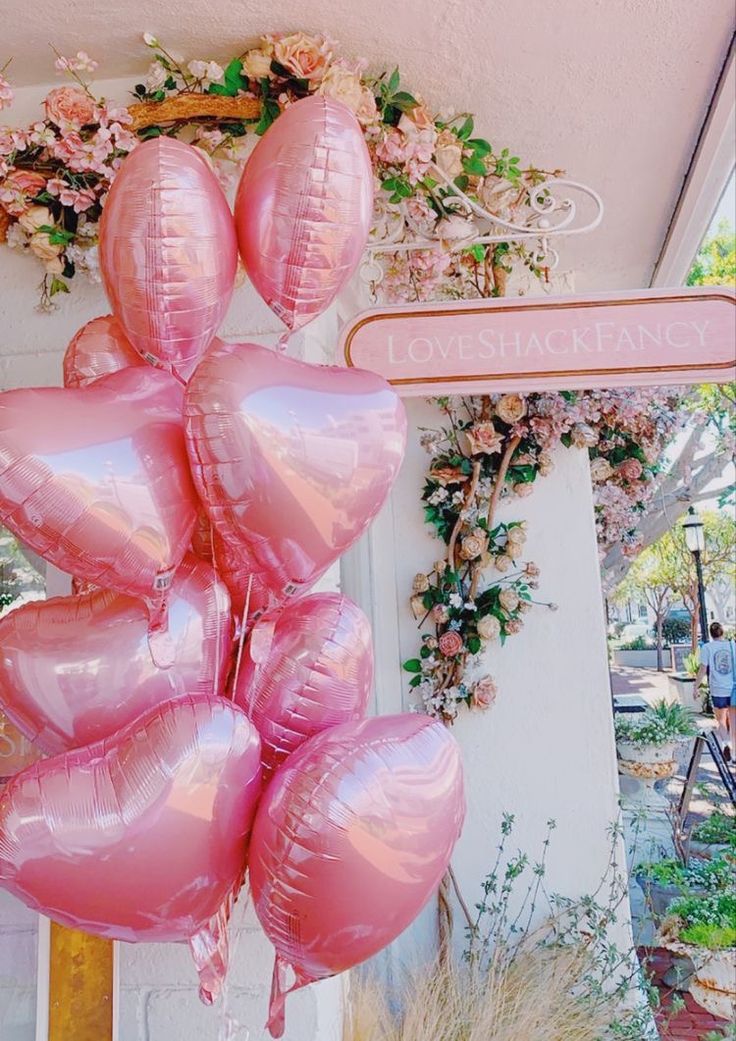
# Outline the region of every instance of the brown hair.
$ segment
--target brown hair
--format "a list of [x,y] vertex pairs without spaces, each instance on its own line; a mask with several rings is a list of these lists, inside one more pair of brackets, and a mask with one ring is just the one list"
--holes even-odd
[[715,621],[710,624],[709,628],[711,639],[720,639],[723,635],[724,630],[722,626],[719,622]]

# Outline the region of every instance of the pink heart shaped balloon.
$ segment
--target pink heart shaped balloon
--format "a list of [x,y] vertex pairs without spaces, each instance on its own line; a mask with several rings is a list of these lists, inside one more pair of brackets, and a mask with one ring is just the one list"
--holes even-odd
[[[311,736],[338,724],[362,718],[365,714],[373,677],[373,655],[370,625],[364,613],[349,599],[337,593],[316,593],[289,604],[274,618],[262,618],[251,632],[233,698],[247,713],[258,729],[262,743],[262,761],[266,778]],[[261,632],[265,634],[267,646],[261,654],[257,649]]]
[[406,421],[403,405],[394,390],[379,376],[368,371],[306,364],[253,344],[214,342],[187,387],[185,406],[187,440],[194,479],[211,519],[241,571],[268,590],[272,608],[297,591],[304,591],[361,536],[385,501],[399,469],[405,447]]
[[118,320],[112,315],[105,315],[92,320],[82,327],[71,340],[64,355],[63,368],[64,387],[80,387],[85,386],[103,376],[131,366],[142,366],[146,364],[129,342]]
[[63,924],[112,939],[153,942],[186,941],[206,926],[241,883],[246,864],[246,845],[261,786],[260,744],[257,732],[244,713],[224,698],[193,695],[171,700],[153,709],[107,740],[39,762],[13,777],[0,796],[0,884],[30,907]]
[[291,990],[351,968],[383,949],[411,923],[439,886],[462,828],[464,805],[462,768],[459,747],[444,725],[423,715],[406,714],[346,723],[323,732],[304,743],[277,772],[261,799],[251,837],[249,868],[254,904],[259,920],[277,952],[269,1027],[274,1038],[283,1035],[287,969],[290,965],[297,979]]
[[290,330],[299,329],[324,311],[355,271],[367,242],[373,211],[373,172],[363,133],[353,113],[338,100],[314,94],[288,106],[257,144],[245,167],[238,190],[235,213],[239,250],[248,275],[261,297]]
[[176,695],[199,692],[213,695],[221,693],[229,666],[231,627],[228,593],[209,565],[190,556],[177,569],[169,595],[168,632],[174,647],[174,663],[164,670],[153,663],[148,642],[148,612],[141,601],[107,590],[25,604],[0,620],[0,706],[21,731],[46,753],[54,754],[108,737],[146,711]]
[[145,366],[125,369],[77,389],[37,388],[0,393],[0,521],[44,558],[79,579],[155,601],[169,585],[173,569],[179,564],[190,543],[198,501],[190,478],[181,421],[182,388],[172,376]]
[[113,310],[134,347],[146,361],[172,370],[187,379],[220,325],[231,299],[237,265],[237,245],[233,220],[225,195],[202,152],[177,139],[161,136],[138,145],[123,164],[107,197],[100,228],[100,266],[105,288]]

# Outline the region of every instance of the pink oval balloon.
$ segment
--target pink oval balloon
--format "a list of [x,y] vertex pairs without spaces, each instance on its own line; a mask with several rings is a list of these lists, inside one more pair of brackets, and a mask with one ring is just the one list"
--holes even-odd
[[196,693],[221,694],[228,671],[232,638],[228,593],[210,566],[190,556],[180,565],[174,577],[169,598],[168,631],[174,646],[174,662],[170,668],[160,669],[153,663],[148,642],[148,612],[142,601],[107,590],[25,604],[0,620],[0,706],[21,731],[46,753],[55,754],[108,737],[152,707],[180,694]]
[[237,244],[232,216],[225,195],[201,151],[171,137],[163,136],[139,144],[122,166],[107,197],[100,228],[100,268],[111,307],[134,347],[147,362],[170,369],[186,380],[217,331],[230,302],[237,266]]
[[315,94],[290,105],[263,136],[247,162],[237,193],[235,214],[239,251],[247,273],[262,298],[291,331],[300,328],[326,310],[356,269],[367,242],[373,211],[373,170],[363,134],[354,114],[341,102]]
[[172,942],[188,940],[206,926],[241,882],[246,864],[246,844],[260,791],[260,744],[257,732],[244,713],[224,698],[193,695],[168,701],[145,714],[111,738],[34,764],[14,777],[0,794],[0,884],[30,907],[67,926],[104,937],[129,941]]
[[193,476],[202,500],[227,548],[231,571],[269,591],[268,610],[279,605],[288,596],[308,589],[362,534],[385,501],[402,462],[406,435],[406,419],[403,405],[394,390],[379,376],[368,371],[306,364],[254,344],[213,343],[188,385],[185,400],[186,431]]
[[101,377],[131,366],[142,366],[146,364],[129,342],[118,320],[112,314],[93,319],[81,328],[70,341],[63,360],[63,386],[72,388],[85,386]]
[[247,713],[258,729],[262,743],[262,761],[265,779],[311,736],[343,722],[364,717],[373,679],[373,655],[370,625],[364,613],[349,599],[337,593],[316,593],[289,604],[275,618],[262,618],[251,632],[233,698]]
[[269,1028],[274,1037],[282,1036],[284,1025],[285,973],[290,965],[297,977],[292,990],[355,966],[381,950],[410,924],[438,887],[460,833],[465,812],[460,750],[445,726],[425,716],[408,714],[345,723],[311,738],[279,769],[261,799],[251,838],[249,868],[255,910],[277,953]]
[[82,580],[153,600],[160,597],[189,546],[198,502],[189,473],[181,420],[182,388],[172,376],[146,366],[125,369],[77,389],[38,388],[14,390],[0,394],[0,521],[45,559]]

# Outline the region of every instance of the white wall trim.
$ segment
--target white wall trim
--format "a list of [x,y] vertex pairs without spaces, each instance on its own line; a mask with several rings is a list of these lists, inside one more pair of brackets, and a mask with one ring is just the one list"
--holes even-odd
[[732,42],[705,121],[651,281],[653,287],[675,287],[683,284],[725,188],[734,171],[734,141],[736,137],[736,51]]

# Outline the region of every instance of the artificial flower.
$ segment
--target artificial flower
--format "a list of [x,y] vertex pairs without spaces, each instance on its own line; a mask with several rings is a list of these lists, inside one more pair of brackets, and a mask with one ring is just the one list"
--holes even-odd
[[438,642],[438,646],[441,653],[444,657],[453,657],[459,654],[463,650],[464,644],[463,640],[459,633],[453,629],[449,629],[440,636]]
[[413,593],[420,594],[426,592],[429,588],[430,583],[426,574],[422,573],[419,573],[415,575],[412,585]]
[[434,150],[434,159],[438,167],[451,181],[463,174],[462,156],[462,147],[456,135],[451,130],[444,128],[437,137]]
[[493,454],[501,451],[503,444],[503,437],[496,430],[492,422],[487,420],[478,422],[468,429],[465,432],[471,454]]
[[472,704],[474,708],[487,709],[491,707],[495,701],[497,696],[497,686],[493,679],[489,676],[485,676],[476,682],[473,687],[472,696]]
[[299,32],[280,37],[273,37],[273,55],[275,60],[296,78],[311,81],[321,80],[326,70],[331,57],[331,47],[324,38],[311,36],[303,32]]
[[74,86],[61,86],[51,90],[46,97],[44,104],[47,119],[62,129],[68,127],[78,129],[95,121],[95,100],[81,88]]
[[493,615],[486,615],[478,621],[477,626],[478,635],[484,640],[488,641],[497,639],[500,636],[501,628],[499,620]]
[[499,594],[499,603],[507,613],[512,613],[516,611],[519,605],[519,597],[515,590],[511,588],[503,588]]
[[511,426],[517,423],[526,415],[527,409],[525,400],[519,394],[508,394],[501,397],[495,406],[496,413],[501,420]]

